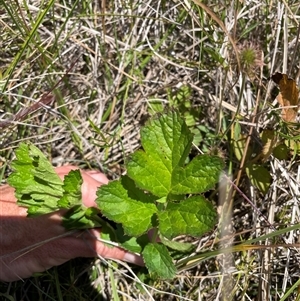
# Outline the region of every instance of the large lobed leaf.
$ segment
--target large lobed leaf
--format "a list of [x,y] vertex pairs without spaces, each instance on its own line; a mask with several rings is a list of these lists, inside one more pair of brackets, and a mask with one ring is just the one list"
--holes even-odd
[[[176,270],[169,252],[168,248],[181,252],[189,252],[193,245],[170,241],[175,237],[182,234],[200,236],[212,229],[216,221],[216,213],[211,203],[199,195],[187,197],[187,194],[198,194],[212,188],[218,180],[220,172],[223,168],[223,162],[219,157],[206,155],[196,157],[186,165],[187,158],[191,149],[193,136],[184,121],[177,112],[171,112],[150,121],[141,131],[141,140],[143,149],[134,153],[126,164],[128,176],[124,176],[119,180],[100,187],[97,192],[97,203],[102,213],[108,218],[118,223],[119,233],[122,245],[129,250],[142,253],[144,260],[149,272],[162,278],[169,279],[175,276]],[[156,228],[156,234],[152,239],[151,243],[145,234],[151,228]],[[157,233],[161,242],[155,242]]]
[[132,155],[127,165],[127,173],[135,182],[137,186],[150,192],[159,197],[164,197],[173,194],[201,193],[210,189],[215,185],[218,180],[219,174],[223,167],[223,161],[218,157],[206,155],[201,155],[193,159],[189,164],[185,166],[185,162],[191,149],[193,135],[177,112],[172,112],[151,121],[141,130],[141,140],[143,149],[136,152]]

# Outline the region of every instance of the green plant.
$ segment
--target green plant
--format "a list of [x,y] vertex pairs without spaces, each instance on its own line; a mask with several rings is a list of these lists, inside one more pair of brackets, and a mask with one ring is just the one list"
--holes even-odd
[[[10,176],[8,181],[16,190],[16,196],[20,205],[28,207],[28,212],[30,216],[49,212],[62,208],[70,209],[65,213],[63,224],[68,229],[81,229],[101,226],[103,234],[107,236],[112,240],[117,240],[122,246],[128,250],[142,254],[147,268],[152,275],[167,279],[175,277],[176,269],[169,250],[188,252],[192,249],[192,244],[173,241],[171,240],[180,235],[200,236],[212,229],[216,221],[216,213],[212,204],[200,194],[212,188],[218,180],[219,175],[223,167],[223,162],[219,157],[207,155],[200,155],[193,158],[186,166],[185,163],[191,149],[193,139],[193,135],[180,115],[176,111],[160,115],[149,121],[141,131],[141,142],[143,149],[135,152],[126,163],[127,175],[100,187],[97,192],[97,202],[99,209],[93,208],[85,208],[81,202],[81,188],[82,180],[79,170],[72,171],[61,181],[45,157],[35,146],[22,143],[16,152],[17,158],[12,165],[15,170]],[[97,215],[101,211],[103,215],[117,224],[117,229],[113,234],[113,229]],[[147,234],[152,228],[152,236]]]

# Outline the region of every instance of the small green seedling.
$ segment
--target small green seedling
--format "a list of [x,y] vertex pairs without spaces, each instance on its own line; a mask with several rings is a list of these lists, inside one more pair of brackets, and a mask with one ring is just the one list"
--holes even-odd
[[[223,168],[223,162],[219,157],[207,155],[199,155],[186,164],[187,159],[192,146],[193,136],[186,124],[176,111],[159,115],[149,121],[141,131],[141,139],[142,149],[133,153],[126,164],[127,174],[118,180],[102,186],[98,189],[96,202],[99,209],[86,208],[82,205],[80,188],[82,183],[80,171],[71,171],[63,181],[57,176],[51,165],[44,156],[35,146],[22,143],[16,152],[17,160],[12,163],[14,171],[9,178],[8,182],[16,189],[16,196],[20,205],[28,207],[29,216],[51,212],[61,208],[69,209],[64,217],[64,226],[68,229],[81,229],[101,226],[103,233],[129,251],[142,253],[145,264],[151,274],[165,279],[173,278],[177,272],[171,255],[180,252],[190,252],[192,245],[171,240],[180,235],[200,236],[212,229],[216,222],[217,214],[211,203],[200,194],[213,188],[216,183]],[[116,223],[114,229],[99,217],[100,212],[108,219]]]

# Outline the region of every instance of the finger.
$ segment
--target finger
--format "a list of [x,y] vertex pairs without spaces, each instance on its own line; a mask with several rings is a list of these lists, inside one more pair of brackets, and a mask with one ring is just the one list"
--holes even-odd
[[104,258],[109,259],[116,259],[143,266],[144,263],[140,255],[130,253],[121,248],[117,247],[112,247],[104,243],[99,240],[100,234],[99,230],[95,229],[90,229],[92,230],[87,230],[76,235],[74,237],[75,240],[71,243],[74,243],[70,249],[74,250],[73,257],[95,257],[97,254]]
[[72,170],[80,169],[76,166],[70,165],[65,165],[67,166],[63,166],[57,167],[55,169],[56,173],[59,175],[61,179],[63,179],[65,175],[69,173]]
[[86,173],[93,178],[98,181],[104,184],[107,184],[109,181],[105,174],[102,173],[96,170],[89,170],[84,172]]
[[[82,192],[82,194],[83,204],[88,207],[97,207],[96,203],[95,202],[97,189],[103,184],[108,182],[108,180],[105,175],[99,172],[94,171],[86,172],[81,170],[81,174],[83,179]],[[75,170],[79,169],[78,167],[70,165],[66,166],[64,166],[56,168],[56,171],[59,176],[63,179],[65,175],[69,173],[71,170]]]
[[[98,181],[104,184],[107,184],[109,181],[105,174],[102,173],[97,170],[89,170],[85,171],[81,170],[82,173],[85,173],[93,178]],[[58,175],[62,178],[72,170],[75,170],[80,169],[76,166],[70,165],[65,165],[67,166],[63,166],[55,168],[56,171]]]
[[98,181],[86,174],[87,173],[82,172],[83,183],[82,186],[82,194],[83,204],[88,207],[97,207],[97,205],[95,201],[97,197],[96,193],[97,189],[104,183],[102,183]]
[[89,229],[88,232],[91,238],[95,241],[96,241],[95,248],[96,252],[105,258],[116,259],[123,260],[127,262],[132,263],[143,266],[144,264],[142,257],[140,255],[131,253],[119,247],[112,247],[107,245],[103,243],[99,240],[100,234],[99,230],[97,229]]

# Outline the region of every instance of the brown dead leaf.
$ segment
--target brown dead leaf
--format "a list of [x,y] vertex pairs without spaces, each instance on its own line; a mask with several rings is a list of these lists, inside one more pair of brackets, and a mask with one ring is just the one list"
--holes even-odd
[[277,72],[271,77],[274,82],[279,85],[280,91],[280,92],[277,97],[277,100],[282,107],[282,119],[287,122],[295,122],[298,110],[299,100],[299,91],[295,81],[287,76],[288,75],[284,74]]

